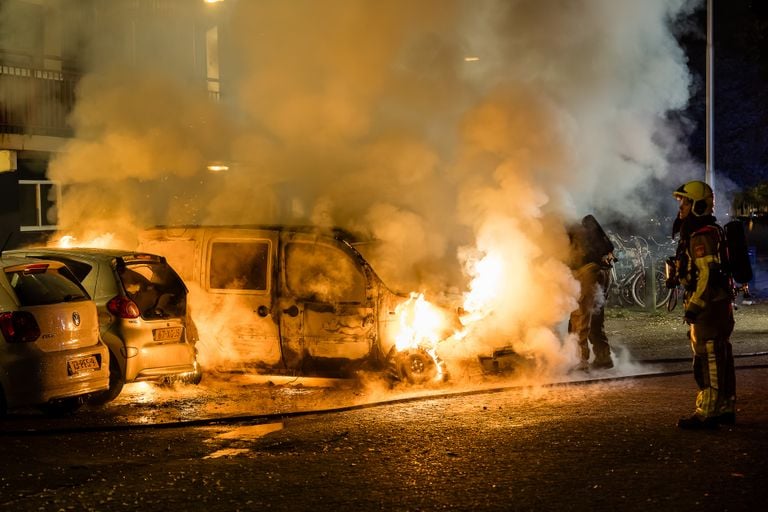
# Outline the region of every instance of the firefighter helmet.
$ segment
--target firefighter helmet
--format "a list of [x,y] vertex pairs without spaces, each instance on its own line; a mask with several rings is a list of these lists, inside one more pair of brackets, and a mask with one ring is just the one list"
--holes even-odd
[[696,216],[712,215],[714,206],[714,194],[711,187],[703,181],[691,181],[684,184],[674,191],[673,196],[677,198],[686,198],[692,201],[692,205],[691,212]]

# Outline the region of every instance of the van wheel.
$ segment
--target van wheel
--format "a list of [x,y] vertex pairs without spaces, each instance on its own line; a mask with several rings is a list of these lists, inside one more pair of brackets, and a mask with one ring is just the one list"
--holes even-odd
[[71,414],[78,410],[83,404],[83,398],[79,396],[77,397],[72,397],[58,400],[41,405],[40,408],[46,415],[55,417],[64,416]]
[[401,378],[411,384],[423,384],[432,380],[437,376],[437,367],[433,358],[428,354],[421,350],[411,350],[413,351],[402,352],[396,355],[397,367],[399,371]]
[[109,389],[107,390],[95,393],[90,396],[87,401],[89,405],[103,405],[115,399],[120,393],[125,383],[124,379],[116,359],[110,351],[110,362],[109,369],[110,373],[109,378]]

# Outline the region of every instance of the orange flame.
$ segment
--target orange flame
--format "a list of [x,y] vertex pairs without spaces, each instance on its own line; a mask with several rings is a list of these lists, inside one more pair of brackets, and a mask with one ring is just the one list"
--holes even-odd
[[473,324],[482,320],[492,313],[495,301],[504,293],[503,287],[505,267],[503,259],[500,255],[490,253],[470,264],[471,272],[474,276],[470,285],[470,291],[465,294],[464,300],[459,319],[463,328],[456,330],[456,324],[450,320],[450,312],[427,301],[422,293],[411,293],[410,298],[396,307],[396,313],[399,323],[399,331],[395,338],[397,351],[417,348],[421,348],[430,353],[434,352],[439,342],[450,338],[457,341],[464,338]]
[[438,342],[446,338],[446,334],[449,330],[451,325],[444,310],[425,300],[424,294],[411,293],[410,298],[396,307],[396,314],[399,321],[399,331],[395,338],[397,351],[413,348],[423,348],[427,350],[434,349]]
[[76,237],[72,235],[63,235],[57,240],[52,242],[52,246],[63,248],[83,247],[94,248],[111,248],[115,246],[115,236],[111,233],[105,233],[105,234],[97,236],[85,241],[81,241]]
[[502,287],[504,272],[504,263],[499,254],[486,254],[484,257],[470,265],[470,271],[474,276],[470,284],[470,291],[466,293],[461,320],[463,325],[468,326],[485,318],[492,310],[492,305],[503,292]]

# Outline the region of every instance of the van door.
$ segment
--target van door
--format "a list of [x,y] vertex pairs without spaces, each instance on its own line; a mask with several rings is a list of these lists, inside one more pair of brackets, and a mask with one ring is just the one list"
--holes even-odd
[[342,371],[364,361],[370,356],[376,340],[374,300],[364,272],[359,262],[335,239],[300,233],[287,233],[282,252],[283,262],[279,307],[281,335],[286,366],[306,372],[317,371]]
[[273,306],[276,286],[275,279],[275,257],[277,253],[277,232],[268,230],[211,230],[206,232],[203,255],[202,276],[201,282],[210,299],[210,309],[207,313],[208,324],[214,327],[223,362],[248,363],[271,368],[284,368],[277,319]]

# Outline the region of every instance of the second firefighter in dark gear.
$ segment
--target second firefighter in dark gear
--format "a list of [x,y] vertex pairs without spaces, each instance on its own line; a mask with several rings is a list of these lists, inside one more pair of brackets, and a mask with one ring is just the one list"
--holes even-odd
[[569,332],[577,335],[580,362],[574,369],[584,371],[589,369],[590,343],[595,356],[591,367],[605,369],[613,367],[610,348],[604,325],[604,310],[610,282],[610,271],[614,247],[598,222],[592,215],[586,215],[580,223],[569,227],[570,251],[569,265],[580,284],[580,294],[578,300],[578,308],[571,313],[568,326]]
[[689,336],[693,353],[693,374],[699,390],[696,398],[694,415],[678,420],[678,427],[685,429],[706,429],[717,428],[719,424],[733,424],[735,420],[735,368],[730,338],[734,325],[732,305],[732,285],[723,265],[726,257],[723,230],[717,223],[713,214],[714,196],[710,186],[700,181],[691,181],[678,188],[673,194],[680,204],[678,217],[673,228],[673,235],[680,235],[675,261],[679,282],[684,288],[684,320],[690,327]]

